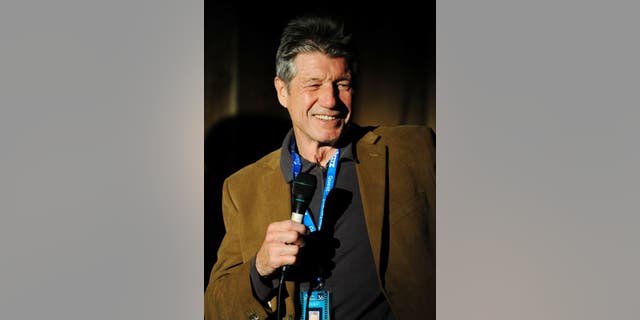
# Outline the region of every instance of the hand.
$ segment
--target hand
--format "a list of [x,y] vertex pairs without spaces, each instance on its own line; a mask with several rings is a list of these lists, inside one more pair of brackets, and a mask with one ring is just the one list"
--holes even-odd
[[304,242],[301,235],[308,234],[308,230],[303,224],[295,222],[291,220],[287,220],[272,223],[268,226],[264,241],[256,256],[256,268],[259,274],[264,277],[269,276],[279,268],[285,265],[293,265],[296,261],[296,257],[300,248],[304,246]]

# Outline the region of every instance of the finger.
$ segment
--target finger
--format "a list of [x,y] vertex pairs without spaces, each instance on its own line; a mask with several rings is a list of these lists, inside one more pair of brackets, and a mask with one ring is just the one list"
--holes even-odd
[[264,243],[256,255],[256,267],[260,275],[265,276],[270,274],[283,265],[293,264],[299,251],[298,245],[287,245],[283,243]]
[[286,245],[273,246],[272,249],[272,254],[277,257],[284,257],[293,256],[297,255],[299,251],[299,247],[296,245],[288,245],[284,244]]
[[265,238],[266,242],[276,244],[295,244],[302,237],[299,233],[295,231],[282,231],[278,232],[272,232],[267,234]]
[[299,235],[297,232],[293,231],[288,231],[290,232],[284,232],[280,234],[282,241],[281,242],[285,244],[290,246],[295,244],[298,240],[299,239]]
[[306,234],[308,231],[307,227],[304,224],[293,221],[290,220],[289,225],[288,227],[290,228],[289,230],[295,231],[300,234]]
[[280,221],[271,223],[267,228],[267,232],[292,231],[295,231],[302,234],[306,233],[307,228],[304,224],[300,223],[290,220],[283,220],[285,221]]
[[297,258],[299,256],[302,246],[296,245],[286,245],[287,249],[281,249],[283,250],[279,252],[282,254],[279,259],[283,259],[283,261],[285,261],[284,265],[289,265],[296,261],[295,260],[291,260],[291,257]]
[[288,245],[275,245],[270,247],[268,257],[268,263],[270,268],[276,269],[284,265],[293,264],[300,249],[296,246]]
[[293,244],[301,248],[305,246],[306,242],[305,243],[305,238],[303,237],[299,237]]

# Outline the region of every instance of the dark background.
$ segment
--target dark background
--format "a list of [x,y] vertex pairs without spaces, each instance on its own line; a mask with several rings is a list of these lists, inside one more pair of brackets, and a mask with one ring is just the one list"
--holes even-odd
[[280,146],[283,137],[290,127],[289,115],[278,103],[273,85],[275,74],[275,56],[281,31],[290,19],[302,14],[315,13],[327,14],[341,18],[345,22],[346,30],[353,35],[359,62],[359,76],[356,84],[352,120],[362,125],[426,124],[436,132],[435,117],[435,1],[416,5],[408,5],[402,2],[360,6],[354,4],[304,3],[289,4],[281,2],[260,5],[220,2],[205,3],[205,107],[204,111],[205,149],[205,216],[204,273],[206,289],[211,268],[215,262],[217,249],[224,233],[221,211],[221,189],[223,180],[232,173]]

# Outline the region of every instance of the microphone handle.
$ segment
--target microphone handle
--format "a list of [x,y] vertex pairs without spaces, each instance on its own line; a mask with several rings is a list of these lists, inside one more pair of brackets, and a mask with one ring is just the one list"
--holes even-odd
[[[291,213],[291,220],[296,221],[294,222],[302,223],[302,222],[304,215],[294,211],[294,212]],[[286,265],[282,267],[282,272],[286,272],[289,266],[290,265]]]

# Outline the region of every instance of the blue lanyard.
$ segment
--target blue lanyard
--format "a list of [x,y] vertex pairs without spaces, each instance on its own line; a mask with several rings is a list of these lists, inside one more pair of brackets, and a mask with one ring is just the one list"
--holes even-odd
[[[319,216],[318,226],[317,229],[308,210],[306,211],[302,222],[308,227],[311,232],[314,232],[321,229],[323,219],[325,203],[328,195],[332,188],[334,187],[338,161],[340,152],[339,148],[329,162],[327,168],[327,176],[325,182],[322,198]],[[298,154],[295,150],[295,138],[292,136],[290,148],[293,163],[292,170],[294,180],[299,173],[300,173],[302,165],[300,156]]]

